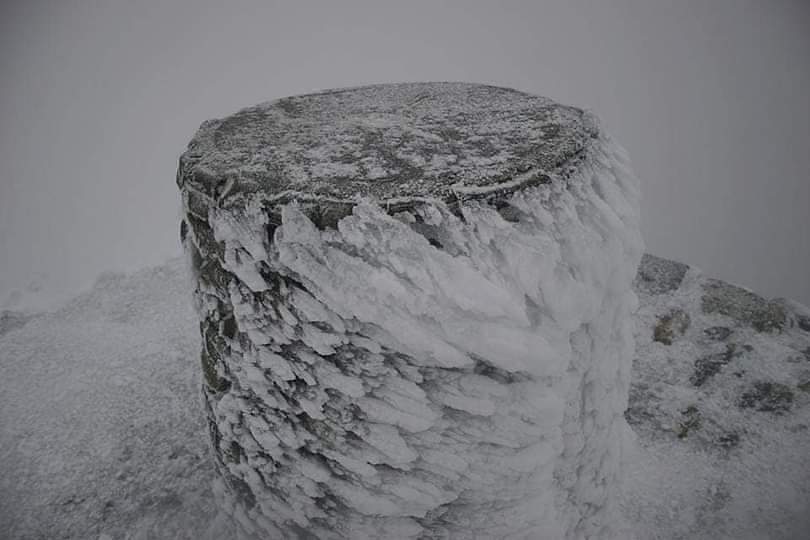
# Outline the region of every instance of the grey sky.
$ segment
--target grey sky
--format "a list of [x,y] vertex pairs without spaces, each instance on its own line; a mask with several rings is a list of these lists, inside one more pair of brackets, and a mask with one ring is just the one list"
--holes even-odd
[[710,274],[751,287],[766,295],[791,297],[810,305],[810,4],[801,0],[757,0],[488,2],[126,1],[65,0],[4,2],[0,8],[0,303],[10,289],[25,287],[41,270],[50,274],[46,287],[71,291],[88,285],[103,269],[134,270],[178,254],[178,196],[174,181],[177,158],[201,121],[268,99],[325,88],[389,81],[460,80],[508,86],[594,109],[630,153],[643,186],[644,234],[650,252],[695,264]]

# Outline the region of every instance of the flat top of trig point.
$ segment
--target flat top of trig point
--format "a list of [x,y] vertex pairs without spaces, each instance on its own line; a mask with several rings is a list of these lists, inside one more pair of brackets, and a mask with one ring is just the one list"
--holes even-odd
[[549,181],[549,175],[570,172],[598,129],[592,116],[576,108],[561,105],[551,100],[505,88],[470,83],[403,83],[330,90],[306,95],[287,97],[250,107],[225,118],[204,122],[181,158],[177,183],[190,182],[202,190],[216,196],[247,191],[262,191],[270,197],[352,201],[365,196],[381,202],[435,197],[448,201],[461,197],[514,190],[524,185]]

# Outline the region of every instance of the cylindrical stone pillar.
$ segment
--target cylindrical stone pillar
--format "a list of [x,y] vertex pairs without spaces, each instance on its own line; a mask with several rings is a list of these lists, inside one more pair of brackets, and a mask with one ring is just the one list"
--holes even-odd
[[588,112],[509,89],[462,83],[416,83],[342,89],[272,101],[203,124],[180,159],[178,179],[185,217],[180,230],[193,270],[202,341],[203,393],[221,480],[222,504],[246,532],[265,538],[363,539],[368,538],[603,539],[617,536],[615,497],[633,346],[631,313],[636,301],[630,287],[641,255],[637,182],[623,153]]

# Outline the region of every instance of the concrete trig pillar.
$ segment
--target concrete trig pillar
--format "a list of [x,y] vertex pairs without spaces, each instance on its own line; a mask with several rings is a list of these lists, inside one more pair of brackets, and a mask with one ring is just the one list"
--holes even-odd
[[633,347],[631,312],[636,302],[630,286],[641,256],[637,183],[623,151],[610,140],[591,113],[505,88],[459,83],[416,83],[342,89],[272,101],[202,125],[181,159],[177,178],[184,204],[182,235],[192,265],[202,339],[203,392],[221,481],[221,503],[247,533],[267,538],[453,538],[602,539],[618,535],[615,498]]

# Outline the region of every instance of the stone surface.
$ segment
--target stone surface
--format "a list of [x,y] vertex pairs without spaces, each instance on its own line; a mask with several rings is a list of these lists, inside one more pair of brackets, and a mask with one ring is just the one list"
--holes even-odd
[[2,310],[0,313],[0,335],[20,327],[24,326],[30,318],[30,316],[23,313],[7,310]]
[[804,330],[806,332],[810,332],[810,316],[798,316],[797,319],[797,323],[800,329]]
[[730,328],[723,326],[713,326],[708,328],[704,329],[704,334],[708,337],[713,340],[723,341],[727,339],[731,336],[732,332]]
[[653,340],[670,346],[676,337],[685,333],[689,326],[691,321],[689,315],[682,310],[676,309],[661,317],[653,332]]
[[638,290],[651,294],[660,294],[675,290],[680,286],[689,267],[682,263],[661,258],[648,253],[644,253],[634,284]]
[[322,206],[368,196],[383,205],[427,197],[438,198],[446,202],[548,181],[552,175],[568,175],[598,132],[594,117],[580,110],[555,103],[549,99],[504,88],[468,83],[409,83],[359,87],[284,98],[241,110],[228,118],[204,122],[180,160],[177,180],[181,187],[189,183],[210,196],[260,190],[270,198],[316,197]]
[[769,301],[747,289],[715,279],[709,279],[703,284],[704,292],[702,300],[702,310],[707,313],[719,313],[749,325],[761,332],[782,330],[786,321],[786,315],[784,307],[778,301]]
[[477,85],[434,83],[365,87],[279,100],[203,125],[180,160],[178,179],[186,211],[180,233],[190,258],[201,330],[205,404],[222,483],[217,489],[222,504],[247,534],[277,538],[400,538],[453,537],[568,539],[624,537],[615,507],[632,347],[630,316],[635,300],[630,288],[642,248],[638,224],[638,184],[621,149],[584,112],[510,90]]
[[[766,412],[783,413],[789,411],[794,400],[794,393],[789,385],[767,381],[755,381],[751,388],[742,394],[740,401],[740,407],[747,408],[754,408],[759,411]],[[796,386],[801,389],[800,384]]]

